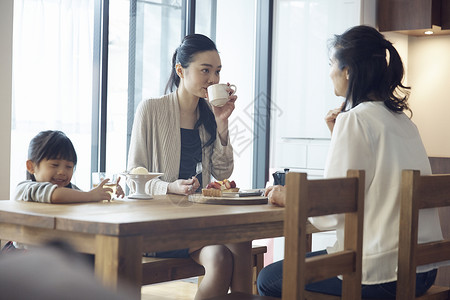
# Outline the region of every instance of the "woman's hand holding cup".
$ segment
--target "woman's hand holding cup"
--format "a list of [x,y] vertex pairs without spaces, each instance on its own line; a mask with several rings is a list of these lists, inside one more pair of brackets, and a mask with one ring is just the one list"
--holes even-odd
[[208,99],[212,106],[213,112],[218,120],[226,121],[229,117],[233,111],[235,107],[235,101],[237,100],[237,96],[235,94],[238,88],[232,84],[228,83],[226,84],[215,84],[208,87]]
[[231,85],[229,83],[225,84],[215,84],[211,85],[207,88],[208,98],[208,99],[212,106],[220,107],[224,106],[230,99],[230,96],[232,96],[236,93],[237,89],[235,85]]

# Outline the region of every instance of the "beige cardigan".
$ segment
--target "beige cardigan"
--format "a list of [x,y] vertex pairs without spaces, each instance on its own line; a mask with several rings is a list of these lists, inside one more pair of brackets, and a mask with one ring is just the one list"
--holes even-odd
[[[180,111],[178,99],[176,91],[172,93],[159,98],[145,100],[140,103],[136,112],[132,130],[128,159],[128,170],[140,166],[145,167],[151,172],[156,172],[165,173],[160,178],[152,180],[146,186],[146,192],[155,195],[167,193],[168,184],[178,179],[181,153]],[[204,187],[212,180],[211,176],[218,180],[222,180],[231,176],[233,169],[233,149],[228,139],[226,147],[222,145],[217,133],[217,137],[214,143],[207,147],[202,148],[202,182]],[[202,145],[210,138],[203,125],[199,126],[199,132]]]

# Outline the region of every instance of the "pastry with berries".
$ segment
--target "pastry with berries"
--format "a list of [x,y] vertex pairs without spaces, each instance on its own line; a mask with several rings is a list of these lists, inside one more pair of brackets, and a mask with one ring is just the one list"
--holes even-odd
[[214,197],[221,197],[223,192],[238,192],[239,190],[240,189],[236,187],[236,184],[234,180],[230,182],[227,178],[222,181],[214,181],[208,184],[206,188],[202,189],[202,194],[203,196]]

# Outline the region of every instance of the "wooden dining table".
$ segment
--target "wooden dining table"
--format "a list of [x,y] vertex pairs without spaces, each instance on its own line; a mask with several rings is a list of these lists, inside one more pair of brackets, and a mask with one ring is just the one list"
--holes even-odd
[[273,237],[283,236],[284,209],[270,204],[256,205],[218,205],[191,203],[187,196],[165,195],[148,200],[132,200],[128,199],[105,202],[74,204],[51,204],[6,200],[0,202],[0,239],[16,241],[24,244],[39,245],[53,239],[59,239],[70,243],[78,252],[95,254],[95,274],[103,284],[115,290],[125,287],[129,289],[135,299],[139,299],[142,281],[142,253],[193,247],[215,244],[233,243]]

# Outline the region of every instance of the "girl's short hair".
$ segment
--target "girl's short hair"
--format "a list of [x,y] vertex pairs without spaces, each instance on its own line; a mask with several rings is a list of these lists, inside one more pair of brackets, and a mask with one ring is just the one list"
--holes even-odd
[[[71,141],[64,133],[60,131],[55,131],[49,130],[47,131],[42,131],[34,137],[31,141],[29,145],[28,154],[28,160],[30,160],[37,165],[43,160],[45,159],[49,160],[54,159],[62,159],[73,162],[75,167],[77,163],[77,155],[73,145]],[[33,175],[27,172],[27,179],[34,179]]]

